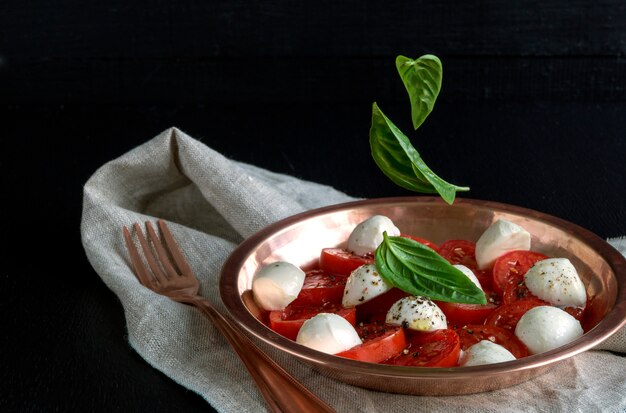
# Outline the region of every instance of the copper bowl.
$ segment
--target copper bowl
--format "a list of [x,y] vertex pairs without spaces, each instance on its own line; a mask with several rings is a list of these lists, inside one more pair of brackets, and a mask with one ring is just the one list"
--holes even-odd
[[[231,255],[223,267],[220,277],[220,295],[233,319],[256,337],[312,366],[323,374],[349,384],[381,391],[419,395],[455,395],[487,391],[510,386],[533,378],[547,371],[555,364],[596,346],[626,324],[626,261],[622,255],[598,236],[574,224],[540,212],[499,203],[458,198],[451,206],[434,197],[402,197],[357,201],[321,208],[296,215],[272,224],[245,240]],[[321,249],[325,247],[342,246],[355,225],[374,214],[389,216],[403,233],[413,234],[440,243],[448,239],[477,240],[481,233],[495,220],[502,218],[518,223],[532,234],[532,249],[550,256],[569,258],[577,269],[586,286],[590,301],[583,324],[586,332],[581,338],[557,349],[513,361],[475,367],[427,368],[382,365],[351,360],[319,352],[300,345],[275,333],[260,321],[260,313],[250,296],[251,281],[258,267],[276,260],[286,260],[305,268],[315,267]]]

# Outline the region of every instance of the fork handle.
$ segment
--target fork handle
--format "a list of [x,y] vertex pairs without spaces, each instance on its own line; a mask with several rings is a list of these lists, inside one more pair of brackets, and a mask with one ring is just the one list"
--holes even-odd
[[181,297],[176,300],[192,305],[199,309],[203,314],[209,318],[230,343],[235,351],[246,367],[267,403],[271,411],[288,413],[296,411],[301,412],[336,412],[332,408],[301,384],[278,364],[263,352],[248,336],[231,322],[208,301],[204,297]]

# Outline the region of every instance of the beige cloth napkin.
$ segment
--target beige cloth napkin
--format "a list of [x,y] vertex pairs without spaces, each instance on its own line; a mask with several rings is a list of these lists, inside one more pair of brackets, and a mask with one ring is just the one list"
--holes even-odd
[[[177,129],[172,128],[99,169],[85,185],[81,230],[83,243],[88,259],[105,283],[119,298],[124,308],[130,345],[150,364],[182,385],[200,394],[219,412],[259,412],[265,410],[264,403],[244,368],[225,340],[198,311],[155,294],[139,284],[130,268],[122,237],[121,226],[158,217],[168,220],[201,282],[201,293],[224,311],[218,292],[218,276],[221,266],[231,251],[245,238],[272,222],[309,209],[354,199],[329,187],[270,172],[253,166],[228,159]],[[381,393],[347,385],[321,375],[306,365],[260,344],[266,350],[298,379],[328,402],[339,412],[441,411],[450,412],[496,411],[531,412],[561,411],[576,412],[624,412],[626,403],[626,330],[622,330],[602,346],[622,355],[604,351],[589,351],[559,364],[549,373],[514,387],[483,394],[447,397],[422,397]]]

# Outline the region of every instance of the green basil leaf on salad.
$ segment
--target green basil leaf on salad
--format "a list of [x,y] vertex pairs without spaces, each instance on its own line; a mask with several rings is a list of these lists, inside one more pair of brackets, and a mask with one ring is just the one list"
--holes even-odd
[[375,251],[375,263],[382,278],[389,283],[409,294],[427,296],[434,300],[450,302],[473,304],[486,304],[486,298],[484,292],[473,283],[469,278],[430,248],[411,239],[403,237],[389,236],[385,231],[383,241]]
[[411,105],[411,112],[414,129],[418,129],[432,110],[442,85],[442,65],[440,59],[433,55],[425,55],[414,60],[401,55],[396,57],[396,68],[401,78],[408,93]]
[[408,190],[424,193],[438,193],[447,203],[453,204],[457,191],[468,191],[470,187],[461,187],[448,183],[434,173],[425,163],[418,152],[412,145],[409,140],[383,113],[374,101],[372,112],[372,124],[370,130],[370,145],[372,156],[375,162],[385,175],[391,179],[394,183]]

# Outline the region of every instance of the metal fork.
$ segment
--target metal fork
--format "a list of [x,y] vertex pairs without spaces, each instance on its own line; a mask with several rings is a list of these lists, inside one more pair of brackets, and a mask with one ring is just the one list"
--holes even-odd
[[144,236],[141,226],[135,222],[133,227],[148,266],[145,265],[127,227],[122,227],[126,244],[135,273],[141,284],[157,293],[168,297],[178,302],[191,305],[199,309],[206,317],[210,319],[229,342],[252,376],[271,411],[276,412],[335,412],[332,408],[307,389],[255,345],[241,329],[211,305],[209,301],[199,295],[199,282],[185,258],[180,248],[163,220],[157,220],[163,242],[160,240],[151,222],[146,222],[148,239]]

